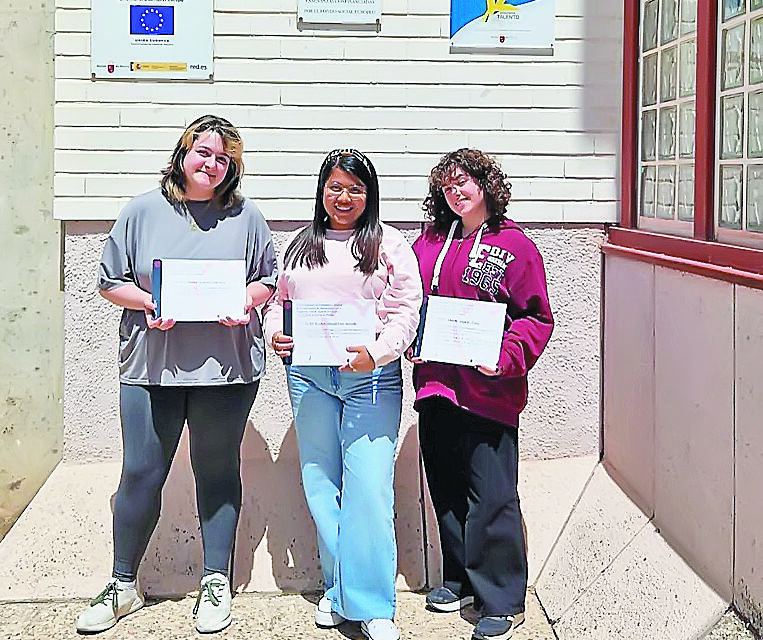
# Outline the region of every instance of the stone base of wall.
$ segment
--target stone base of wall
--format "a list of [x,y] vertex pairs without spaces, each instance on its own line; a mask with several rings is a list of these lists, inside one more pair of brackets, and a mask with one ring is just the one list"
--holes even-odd
[[[544,258],[551,302],[556,324],[551,342],[530,375],[530,400],[521,420],[520,451],[523,459],[545,459],[593,454],[599,451],[599,388],[600,245],[603,239],[603,229],[599,226],[544,227],[531,225],[526,232],[536,242]],[[66,224],[65,285],[65,317],[66,353],[65,358],[64,459],[71,462],[119,459],[121,448],[118,411],[117,336],[120,311],[97,294],[95,284],[98,263],[110,222],[79,222]],[[268,349],[267,374],[262,382],[252,414],[252,422],[275,459],[291,423],[291,410],[286,396],[283,368],[279,360]],[[405,367],[404,382],[407,395],[404,401],[403,429],[417,422],[412,408],[410,367]],[[279,249],[289,235],[289,231],[275,229],[274,242]],[[418,234],[418,228],[402,229],[412,242]]]

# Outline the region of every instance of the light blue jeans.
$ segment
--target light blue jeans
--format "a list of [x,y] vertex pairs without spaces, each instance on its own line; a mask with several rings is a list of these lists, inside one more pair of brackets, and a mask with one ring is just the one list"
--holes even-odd
[[287,379],[291,399],[300,456],[302,477],[306,499],[317,529],[318,544],[326,592],[334,611],[350,620],[391,619],[395,611],[395,580],[397,568],[397,553],[394,525],[394,495],[393,491],[394,457],[401,416],[402,388],[400,361],[395,361],[368,373],[340,372],[336,366],[287,366]]

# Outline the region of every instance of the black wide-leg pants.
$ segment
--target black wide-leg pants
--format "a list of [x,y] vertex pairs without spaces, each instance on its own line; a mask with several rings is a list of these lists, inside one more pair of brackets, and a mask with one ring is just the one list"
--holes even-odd
[[475,608],[484,616],[513,615],[523,611],[527,581],[527,565],[524,535],[517,486],[518,455],[517,430],[466,411],[441,398],[431,398],[420,402],[419,434],[428,484],[437,516],[442,548],[444,585],[460,595],[475,595]]

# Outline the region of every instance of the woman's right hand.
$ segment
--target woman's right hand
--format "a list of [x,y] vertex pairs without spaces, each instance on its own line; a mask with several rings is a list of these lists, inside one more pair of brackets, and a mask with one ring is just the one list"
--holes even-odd
[[158,329],[164,331],[168,330],[175,325],[176,321],[173,319],[154,318],[153,312],[156,310],[156,305],[150,298],[144,302],[144,309],[147,325],[151,329]]
[[293,349],[293,337],[284,334],[280,331],[277,331],[273,336],[271,345],[277,355],[282,358],[290,356]]

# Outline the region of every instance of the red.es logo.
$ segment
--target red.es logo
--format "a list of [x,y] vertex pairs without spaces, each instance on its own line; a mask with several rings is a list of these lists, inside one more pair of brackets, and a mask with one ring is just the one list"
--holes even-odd
[[108,64],[107,69],[109,73],[113,73],[115,70],[115,66],[112,62],[112,64]]

